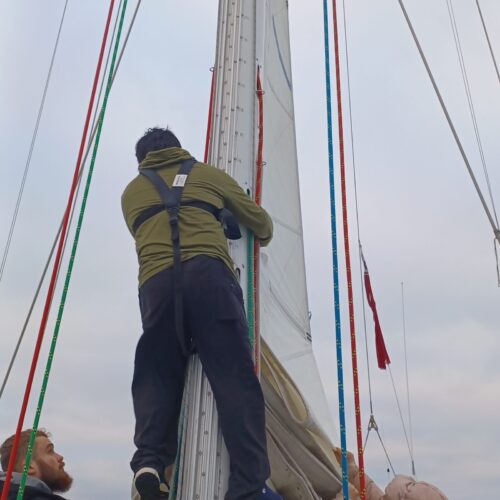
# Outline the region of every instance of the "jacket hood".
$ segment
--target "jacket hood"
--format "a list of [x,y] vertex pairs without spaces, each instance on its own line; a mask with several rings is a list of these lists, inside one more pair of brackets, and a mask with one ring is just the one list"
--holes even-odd
[[139,164],[139,169],[154,168],[159,168],[177,164],[192,157],[189,152],[179,147],[171,147],[160,150],[154,151],[147,154],[146,158]]
[[[45,493],[52,494],[52,492],[45,482],[35,477],[28,475],[26,479],[26,486],[33,487],[31,488],[37,489]],[[20,485],[22,473],[13,472],[11,479],[11,484],[16,486]],[[0,481],[4,482],[6,478],[7,474],[4,472],[0,472]]]

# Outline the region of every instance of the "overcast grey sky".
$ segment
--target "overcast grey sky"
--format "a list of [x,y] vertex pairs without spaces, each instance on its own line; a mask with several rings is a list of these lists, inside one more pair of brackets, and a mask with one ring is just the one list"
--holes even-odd
[[[416,468],[419,478],[438,484],[451,499],[497,498],[500,488],[500,432],[498,427],[500,374],[500,290],[496,285],[493,236],[423,68],[396,0],[347,1],[349,55],[361,237],[402,407],[406,410],[400,282],[405,284],[407,338]],[[42,419],[76,479],[70,499],[127,499],[131,476],[127,465],[132,452],[133,416],[129,390],[135,345],[141,331],[136,300],[136,256],[120,212],[120,193],[135,173],[133,146],[148,126],[169,124],[192,154],[202,158],[210,79],[214,59],[217,1],[144,1],[109,103],[89,203]],[[0,373],[3,377],[62,213],[76,157],[108,2],[70,0],[59,52],[6,271],[0,285]],[[291,42],[308,284],[314,345],[334,419],[338,419],[331,274],[330,220],[324,85],[322,2],[290,1]],[[0,177],[0,245],[8,231],[64,1],[21,1],[0,4]],[[407,0],[409,12],[481,186],[485,187],[444,0]],[[500,92],[474,0],[453,0],[495,201],[500,204],[499,142]],[[388,373],[376,369],[371,319],[367,316],[372,392],[376,420],[396,470],[408,474],[410,463]],[[38,306],[0,408],[0,436],[14,432],[40,316]],[[347,149],[350,228],[353,258],[363,423],[365,429],[370,415],[357,258],[351,147]],[[355,448],[345,284],[341,288],[349,448]],[[386,460],[374,435],[370,435],[366,454],[367,470],[381,485],[387,481]],[[500,6],[496,0],[480,1],[496,55],[500,57]],[[35,390],[25,426],[32,425]],[[45,362],[45,350],[38,371],[38,382]],[[345,87],[345,59],[342,55],[343,82]],[[52,333],[53,316],[46,334]]]

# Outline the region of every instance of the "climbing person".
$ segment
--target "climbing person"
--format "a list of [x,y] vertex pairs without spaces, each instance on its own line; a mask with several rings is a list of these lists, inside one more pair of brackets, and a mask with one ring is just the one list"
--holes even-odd
[[253,202],[233,178],[220,169],[195,161],[169,129],[152,128],[135,144],[140,173],[127,186],[122,196],[122,210],[127,225],[134,238],[139,264],[139,301],[143,330],[136,349],[132,391],[136,424],[134,440],[137,449],[131,461],[135,486],[142,500],[161,498],[160,488],[164,469],[175,461],[178,443],[177,431],[188,357],[196,349],[215,396],[222,431],[230,459],[230,478],[225,500],[281,499],[265,485],[270,472],[266,446],[264,401],[262,391],[254,370],[241,288],[230,256],[226,237],[236,239],[239,235],[238,222],[250,229],[264,246],[272,239],[272,222],[266,211]]
[[[23,500],[64,500],[58,493],[63,493],[69,490],[73,481],[72,477],[66,472],[63,456],[56,453],[54,446],[50,439],[50,434],[46,431],[41,429],[36,432],[33,450],[30,463],[27,470],[26,484],[23,496]],[[8,500],[16,500],[20,484],[24,461],[32,430],[26,429],[20,433],[19,443],[8,495]],[[15,434],[4,441],[0,448],[0,459],[2,470],[7,470],[13,446]],[[0,476],[0,494],[3,490],[6,475],[3,471]]]
[[[436,487],[428,483],[416,480],[410,476],[396,475],[386,487],[384,492],[380,489],[372,479],[365,472],[365,500],[447,500],[447,497]],[[360,496],[359,494],[360,484],[359,469],[351,452],[347,451],[348,478],[349,500],[359,500]],[[341,452],[340,448],[334,448],[334,452],[340,464]],[[341,490],[333,500],[343,500],[343,494]]]

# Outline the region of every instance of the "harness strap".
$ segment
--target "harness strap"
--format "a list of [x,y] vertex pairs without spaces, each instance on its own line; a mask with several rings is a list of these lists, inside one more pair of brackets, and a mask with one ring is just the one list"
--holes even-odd
[[184,331],[183,312],[183,301],[182,278],[181,255],[178,219],[178,213],[182,191],[190,171],[196,161],[193,157],[182,163],[174,180],[172,188],[169,188],[160,175],[154,169],[145,169],[140,171],[140,174],[145,176],[154,186],[158,192],[163,203],[163,207],[168,213],[173,249],[174,264],[173,269],[173,275],[175,319],[176,331],[181,348],[184,354],[187,355],[192,351],[192,346],[188,344]]
[[[134,221],[132,225],[132,229],[135,234],[140,226],[149,219],[154,216],[158,214],[163,212],[165,208],[164,204],[157,204],[159,205],[154,205],[142,211],[137,217]],[[181,201],[180,208],[185,206],[191,207],[198,208],[206,211],[212,214],[215,218],[219,220],[219,216],[221,211],[222,210],[217,208],[213,205],[209,203],[201,201]]]
[[[219,209],[210,203],[193,199],[192,201],[182,201],[179,208],[186,207],[192,207],[200,209],[210,213],[220,222],[222,226],[227,239],[236,240],[241,238],[241,234],[239,226],[233,214],[228,209],[224,208]],[[132,227],[133,234],[135,234],[141,225],[149,219],[165,210],[164,204],[160,204],[158,205],[154,205],[142,211],[133,222]]]

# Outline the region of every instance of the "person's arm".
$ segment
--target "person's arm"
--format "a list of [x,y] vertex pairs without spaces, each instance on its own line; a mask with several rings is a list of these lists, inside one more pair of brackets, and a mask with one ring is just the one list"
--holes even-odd
[[265,210],[259,206],[250,198],[233,178],[222,171],[223,193],[226,208],[231,211],[238,221],[250,229],[260,241],[262,246],[266,246],[272,238],[273,232],[273,226],[271,218]]
[[134,238],[134,235],[131,224],[128,217],[129,209],[127,205],[127,201],[126,196],[127,190],[126,188],[122,195],[121,199],[121,203],[122,213],[126,224],[129,231]]

